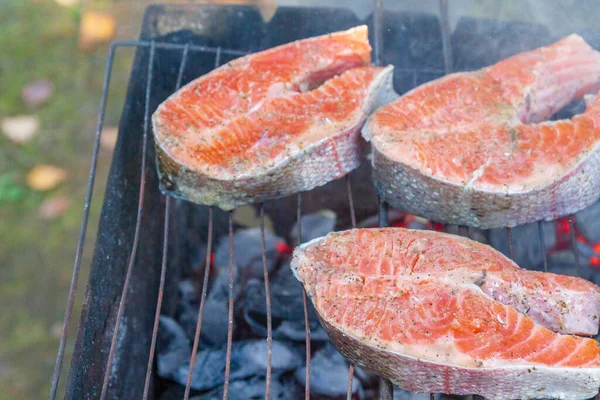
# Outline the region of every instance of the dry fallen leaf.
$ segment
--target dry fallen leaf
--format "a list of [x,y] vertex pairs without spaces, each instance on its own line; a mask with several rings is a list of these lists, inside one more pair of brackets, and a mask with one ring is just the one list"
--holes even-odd
[[110,14],[101,12],[88,11],[83,14],[80,25],[79,40],[79,46],[83,49],[89,49],[98,43],[107,42],[115,35],[116,29],[116,21]]
[[51,198],[44,201],[41,205],[39,209],[39,217],[43,220],[52,220],[57,218],[63,215],[68,209],[70,205],[70,199],[66,196],[60,196]]
[[21,93],[21,97],[24,104],[29,107],[37,107],[41,105],[45,102],[51,97],[54,90],[54,84],[47,80],[39,80],[31,83],[27,85],[22,89]]
[[63,326],[64,326],[62,322],[55,322],[50,328],[50,332],[52,336],[56,338],[60,338],[62,336]]
[[257,5],[262,17],[265,22],[269,22],[274,15],[278,7],[277,0],[257,0]]
[[5,136],[12,141],[18,143],[28,142],[37,132],[39,129],[40,123],[38,118],[34,115],[22,115],[24,116],[9,117],[2,119],[2,130]]
[[81,0],[55,0],[56,3],[62,6],[69,7],[73,7],[77,5],[80,1]]
[[67,172],[63,169],[49,165],[38,165],[29,171],[27,175],[27,183],[33,190],[46,191],[53,189],[67,178]]
[[217,0],[207,1],[197,0],[198,3],[203,3],[210,2],[218,4],[236,5],[239,4],[251,4],[255,1],[253,0]]
[[105,127],[102,132],[100,140],[101,147],[105,149],[112,151],[115,147],[118,135],[118,127]]

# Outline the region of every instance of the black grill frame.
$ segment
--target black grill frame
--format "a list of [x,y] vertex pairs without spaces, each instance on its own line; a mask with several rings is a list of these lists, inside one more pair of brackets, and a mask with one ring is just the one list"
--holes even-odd
[[[233,229],[232,215],[210,207],[197,206],[164,196],[158,190],[150,123],[150,117],[157,104],[156,99],[152,103],[155,58],[159,50],[181,52],[181,62],[173,71],[178,71],[173,91],[181,86],[188,59],[191,54],[202,53],[215,57],[214,67],[220,65],[223,57],[235,58],[260,49],[242,49],[154,40],[159,14],[166,12],[164,6],[151,6],[146,13],[140,40],[112,42],[109,49],[84,208],[64,323],[52,384],[51,399],[56,397],[72,315],[86,234],[113,62],[119,49],[136,48],[136,56],[128,93],[146,93],[143,101],[135,100],[125,105],[106,192],[90,280],[87,287],[76,346],[68,381],[66,398],[131,398],[131,393],[140,394],[143,399],[152,398],[153,386],[152,373],[159,316],[163,310],[172,310],[175,288],[166,273],[178,275],[186,243],[172,234],[172,227],[184,228],[194,240],[207,243],[207,265],[214,236],[228,232],[230,240],[230,282],[229,313],[233,310],[233,272],[231,240]],[[412,86],[418,86],[417,73],[440,75],[452,72],[454,65],[448,19],[448,0],[440,0],[440,27],[442,40],[443,68],[424,67],[418,70],[398,65],[396,71],[412,76]],[[356,211],[351,180],[354,173],[345,178],[343,183],[347,191],[348,214],[345,218],[354,227],[358,218],[362,218],[375,208],[379,211],[379,226],[388,226],[388,205],[376,199],[371,206]],[[370,18],[374,63],[381,65],[384,52],[382,27],[383,11],[381,0],[375,0],[373,14]],[[208,269],[205,269],[197,329],[190,363],[193,370],[208,282]],[[123,322],[132,315],[126,308],[147,308],[153,304],[152,319],[146,318],[141,326]],[[310,349],[306,294],[304,294],[307,346],[306,399],[309,395]],[[264,253],[264,213],[280,218],[277,209],[259,204]],[[393,399],[392,385],[387,381],[381,381],[380,398]],[[296,214],[289,218],[301,221],[303,193],[295,196]],[[569,219],[578,272],[581,268],[574,233],[572,216]],[[146,371],[134,371],[123,367],[129,362],[138,364],[143,357]],[[136,112],[144,115],[142,126],[135,126],[130,116]],[[253,7],[227,6],[229,10],[249,12]],[[210,13],[223,8],[219,6],[197,6]],[[513,257],[511,229],[507,228],[510,256]],[[269,300],[268,275],[265,260],[265,289]],[[200,220],[188,218],[200,211],[207,216]],[[543,249],[543,223],[539,221],[540,242]],[[207,232],[198,232],[197,226],[208,226]],[[472,236],[470,229],[460,229],[464,235]],[[227,348],[231,349],[231,322]],[[190,378],[183,398],[188,398]],[[348,389],[348,400],[352,395],[350,381]],[[268,341],[272,340],[269,320]],[[114,360],[124,354],[128,359]],[[362,198],[372,196],[368,190]],[[544,252],[544,269],[548,263]],[[190,8],[182,6],[183,13]],[[127,352],[118,353],[127,346]],[[354,374],[352,365],[348,374]],[[114,371],[124,372],[122,377]]]

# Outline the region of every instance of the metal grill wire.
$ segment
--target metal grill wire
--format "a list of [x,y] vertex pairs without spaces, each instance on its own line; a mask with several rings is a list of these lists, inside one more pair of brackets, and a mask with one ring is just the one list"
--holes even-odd
[[[354,202],[352,192],[351,174],[347,174],[345,178],[348,198],[349,205],[349,209],[351,218],[352,229],[356,229],[356,218],[354,206]],[[348,375],[347,400],[351,400],[353,395],[352,387],[354,374],[354,365],[349,363]]]
[[[229,254],[229,290],[228,301],[229,305],[228,312],[228,330],[227,345],[226,358],[225,377],[223,398],[227,400],[228,396],[229,383],[231,366],[231,356],[233,333],[233,320],[234,294],[233,290],[234,280],[233,243],[233,211],[230,211],[228,221]],[[192,373],[193,369],[190,369],[188,373],[188,380]]]
[[57,357],[52,377],[51,386],[49,397],[52,400],[56,397],[69,331],[74,303],[78,282],[82,256],[87,230],[87,226],[89,218],[89,214],[95,179],[97,163],[100,145],[101,132],[102,132],[108,94],[108,89],[110,81],[115,51],[117,46],[113,43],[110,47],[106,63],[101,100],[92,156],[88,182],[84,203],[84,210],[77,244],[72,276],[70,284],[66,310],[65,313]]
[[266,378],[265,399],[270,399],[271,374],[272,364],[271,366],[272,352],[272,316],[270,292],[268,266],[267,261],[265,237],[264,206],[263,202],[260,205],[260,227],[261,249],[261,254],[263,266],[263,270],[265,290],[265,297],[267,316],[267,363]]
[[[306,354],[305,353],[306,361],[305,384],[305,400],[310,400],[310,371],[311,349],[310,327],[309,323],[308,306],[307,296],[303,286],[302,288],[303,306],[304,311]],[[301,221],[302,213],[302,193],[298,193],[297,198],[297,245],[301,245],[303,243],[302,236],[302,225]]]
[[131,253],[127,269],[120,300],[108,357],[106,364],[100,400],[104,400],[107,394],[108,386],[112,369],[112,363],[116,347],[121,320],[123,313],[128,291],[129,284],[137,252],[143,207],[146,182],[146,176],[145,172],[148,134],[149,126],[149,116],[150,98],[152,83],[153,64],[155,52],[155,43],[151,42],[146,85],[145,105],[144,118],[143,141],[140,185],[135,230]]
[[[185,387],[184,398],[186,400],[189,398],[192,374],[195,366],[196,356],[202,324],[203,315],[208,286],[210,266],[210,255],[212,251],[213,233],[212,234],[213,226],[213,210],[211,206],[209,209],[209,229],[207,241],[207,249],[205,267],[203,280],[203,284],[201,292],[201,299],[198,312],[196,330],[195,329],[194,340],[192,350],[190,357],[190,365]],[[221,49],[217,48],[215,55],[215,69],[220,65]]]
[[[148,398],[154,357],[161,310],[163,297],[166,271],[168,244],[169,223],[171,198],[167,196],[165,203],[164,230],[163,247],[163,254],[161,267],[161,271],[158,296],[152,335],[150,351],[147,365],[143,396],[143,400]],[[176,90],[178,90],[181,86],[183,74],[189,51],[189,45],[186,45],[183,50],[182,59],[179,70],[176,83]]]
[[[215,53],[215,68],[219,67],[221,54],[239,56],[247,54],[241,51],[188,44],[182,45],[149,41],[118,41],[112,43],[109,49],[94,148],[79,242],[77,248],[73,275],[67,303],[64,325],[51,386],[50,400],[56,397],[72,313],[80,268],[82,251],[85,240],[100,141],[115,50],[120,47],[150,47],[145,103],[143,144],[140,189],[134,239],[120,301],[105,371],[100,399],[105,399],[107,395],[118,334],[138,245],[146,181],[145,177],[146,151],[150,114],[149,110],[155,49],[179,49],[183,50],[175,91],[180,87],[189,51],[194,51]],[[148,398],[156,345],[160,313],[163,298],[166,269],[170,209],[171,201],[168,196],[165,203],[165,214],[162,263],[157,303],[142,399]],[[213,239],[213,214],[211,206],[209,210],[209,217],[206,264],[197,322],[184,397],[187,400],[190,394],[192,373],[194,368],[201,329],[204,306],[208,288],[210,256]],[[229,311],[227,356],[224,389],[224,398],[227,398],[231,363],[231,353],[233,322],[233,242],[232,213],[229,215]],[[269,398],[271,379],[272,328],[269,284],[264,238],[264,208],[262,203],[260,207],[261,219],[261,241],[265,282],[268,324],[268,353],[266,398]],[[303,291],[306,335],[306,354],[307,360],[305,398],[310,399],[310,327],[308,317],[308,299]],[[346,180],[353,226],[357,226],[350,181]],[[298,194],[298,237],[301,242],[301,194]],[[348,397],[352,397],[352,385],[350,381]],[[353,373],[352,366],[349,373]]]
[[[82,257],[86,236],[92,197],[94,187],[101,136],[103,128],[108,97],[108,89],[110,84],[114,59],[116,50],[121,47],[165,49],[176,50],[184,50],[238,56],[246,55],[243,51],[187,44],[185,45],[169,43],[157,43],[149,41],[114,41],[109,47],[105,70],[96,129],[88,182],[85,198],[81,225],[77,244],[72,276],[70,284],[62,331],[54,370],[52,376],[51,387],[49,395],[50,400],[56,399],[67,342],[69,335],[69,328],[71,323],[75,297],[77,290]],[[145,122],[150,115],[146,105],[145,116]],[[212,212],[208,228],[211,233],[212,227]],[[209,235],[208,245],[211,244],[212,235]],[[139,218],[136,224],[136,232],[140,222]],[[207,251],[210,255],[210,246]],[[124,292],[128,289],[124,286]]]
[[[149,48],[150,53],[147,74],[145,104],[142,160],[139,201],[133,244],[120,301],[102,387],[101,399],[106,398],[110,377],[110,373],[127,292],[137,250],[145,186],[146,147],[149,127],[149,102],[151,91],[154,54],[157,49],[182,50],[182,57],[175,90],[180,87],[189,51],[215,53],[215,68],[220,65],[221,54],[236,56],[246,55],[243,51],[188,44],[159,43],[152,41],[117,41],[110,44],[106,65],[88,183],[84,204],[84,209],[63,325],[55,367],[53,372],[50,395],[51,400],[56,398],[77,288],[82,254],[86,236],[102,131],[115,52],[120,47]],[[144,387],[143,400],[148,397],[155,351],[159,319],[164,290],[171,200],[167,197],[165,204],[163,251],[158,297]],[[213,209],[209,207],[209,216],[206,263],[197,323],[184,398],[188,399],[201,329],[204,306],[208,288],[210,257],[213,241]],[[264,237],[264,208],[261,203],[260,208],[261,240],[261,251],[263,258],[268,324],[268,362],[265,398],[269,398],[271,381],[272,327],[268,269],[267,271]],[[233,279],[232,216],[230,213],[229,228],[230,261],[229,266],[229,314],[226,374],[223,398],[227,398],[229,378],[233,321],[232,315],[233,305]],[[449,33],[447,0],[439,0],[440,7],[445,73],[452,73],[452,56]],[[381,37],[381,0],[375,0],[374,23],[375,32],[374,55],[375,63],[381,65],[382,42]],[[303,290],[305,314],[306,342],[306,377],[305,398],[310,399],[310,328],[308,318],[308,303],[306,294]],[[569,224],[572,244],[578,275],[582,275],[574,228],[573,218],[569,215]],[[389,380],[381,379],[380,396],[383,400],[393,399],[393,388]],[[350,176],[346,178],[352,228],[356,227],[356,221]],[[382,227],[388,225],[387,204],[379,201],[379,223]],[[547,259],[543,235],[543,222],[539,221],[538,226],[540,243],[543,255],[544,269],[547,270]],[[298,241],[302,242],[301,211],[301,195],[299,192],[297,206],[298,228]],[[352,382],[354,367],[350,364],[347,400],[352,398]],[[507,227],[507,233],[511,258],[513,257],[511,229]],[[468,236],[472,238],[472,230],[468,227]],[[435,399],[432,392],[430,398]]]
[[[117,339],[138,246],[146,181],[145,171],[150,112],[150,100],[155,49],[182,49],[183,51],[175,90],[179,89],[189,51],[215,52],[215,68],[219,67],[221,54],[245,55],[240,51],[187,44],[180,45],[150,41],[120,41],[111,43],[108,56],[91,166],[78,245],[61,338],[51,386],[50,400],[56,397],[76,292],[83,248],[87,226],[95,176],[100,139],[104,120],[110,78],[115,51],[119,47],[150,47],[150,53],[147,74],[144,119],[143,144],[140,187],[134,239],[122,291],[104,376],[100,398],[102,400],[107,396]],[[148,397],[165,282],[170,210],[171,199],[167,198],[165,204],[165,213],[163,247],[163,253],[157,303],[145,379],[143,399]],[[213,221],[212,208],[209,208],[209,220],[207,246],[207,257],[197,323],[185,391],[184,399],[188,400],[202,323],[202,319],[207,291],[210,256],[212,248],[212,235]],[[233,325],[233,241],[232,212],[229,217],[229,310],[227,354],[224,389],[224,398],[227,398],[229,382]],[[264,238],[264,208],[262,203],[260,207],[261,223],[261,249],[264,271],[268,322],[268,361],[265,399],[269,398],[271,374],[272,330],[269,284]],[[310,357],[311,351],[307,296],[303,289],[303,302],[305,318],[306,340],[306,375],[305,398],[310,399]],[[382,9],[381,0],[375,0],[374,19],[375,36],[374,57],[376,65],[381,65],[381,15]],[[350,180],[346,177],[352,226],[356,227],[356,220]],[[297,210],[298,244],[302,244],[301,209],[301,194],[299,192]],[[348,399],[352,398],[352,389],[353,365],[349,369]],[[393,397],[391,385],[387,380],[385,384],[386,399]]]
[[[380,377],[379,382],[379,396],[381,400],[393,400],[394,395],[392,383],[388,380]],[[388,204],[379,198],[378,197],[379,209],[379,227],[389,227],[388,208]]]

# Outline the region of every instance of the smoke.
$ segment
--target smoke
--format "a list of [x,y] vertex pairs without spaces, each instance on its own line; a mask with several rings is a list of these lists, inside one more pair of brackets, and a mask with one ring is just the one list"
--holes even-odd
[[[560,37],[583,30],[597,28],[597,22],[600,18],[600,7],[597,0],[447,0],[450,28],[455,29],[458,20],[462,17],[470,17],[517,21],[545,25],[553,36]],[[277,6],[305,6],[338,7],[351,9],[360,19],[366,18],[373,10],[374,0],[276,0]],[[384,9],[409,12],[421,12],[439,15],[440,5],[438,0],[382,0]]]
[[519,21],[544,25],[548,28],[551,34],[557,37],[565,36],[571,33],[588,29],[597,28],[597,23],[600,12],[597,0],[506,0],[500,1],[492,0],[450,1],[452,3],[462,4],[471,3],[471,11],[473,16],[478,17]]

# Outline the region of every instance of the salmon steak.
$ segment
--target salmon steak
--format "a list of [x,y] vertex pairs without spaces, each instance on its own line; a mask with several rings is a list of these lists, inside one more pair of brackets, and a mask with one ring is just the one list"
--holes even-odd
[[315,188],[340,177],[358,167],[365,158],[366,144],[359,133],[366,119],[376,108],[396,98],[392,85],[393,67],[370,67],[371,55],[367,27],[361,26],[349,30],[298,41],[236,59],[191,82],[172,95],[158,107],[152,118],[161,190],[165,193],[197,203],[218,206],[227,211],[240,205],[260,202]]
[[303,285],[332,341],[343,355],[357,365],[370,370],[390,380],[396,385],[410,391],[464,395],[475,394],[497,400],[544,398],[567,399],[585,399],[595,396],[600,386],[600,344],[593,339],[572,334],[595,335],[598,331],[600,308],[600,288],[584,279],[522,269],[493,248],[463,237],[443,233],[395,228],[357,229],[329,234],[301,245],[295,251],[291,266],[293,273]]
[[[571,35],[551,45],[516,55],[489,67],[473,72],[454,73],[416,88],[375,112],[364,126],[363,136],[372,143],[375,187],[380,196],[392,205],[413,214],[437,221],[483,228],[509,227],[541,220],[552,220],[578,211],[594,203],[600,196],[600,98],[590,96],[600,88],[600,55],[579,36]],[[586,96],[587,108],[583,113],[566,120],[546,121],[555,113],[573,101]]]

